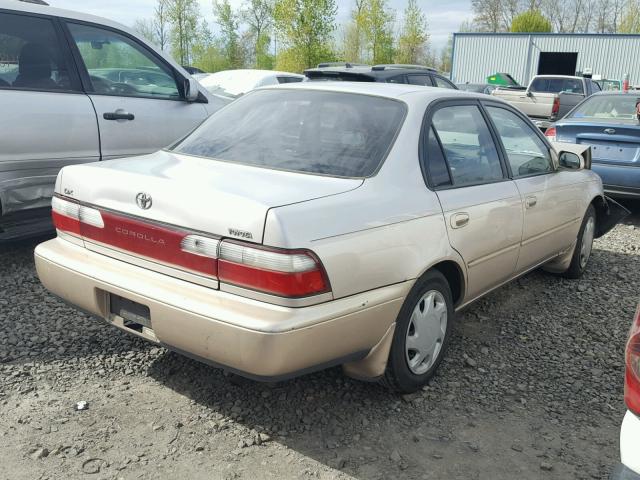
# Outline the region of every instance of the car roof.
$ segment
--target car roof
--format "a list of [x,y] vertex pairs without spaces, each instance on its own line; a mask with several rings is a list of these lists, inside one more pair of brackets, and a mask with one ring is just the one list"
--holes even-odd
[[577,79],[581,80],[586,78],[584,77],[575,76],[563,75],[536,75],[535,78],[552,78],[571,79]]
[[305,72],[314,73],[331,72],[344,73],[367,76],[373,78],[387,78],[409,73],[420,74],[432,74],[439,75],[438,71],[430,67],[397,65],[377,65],[375,66],[350,64],[349,66],[345,65],[320,67],[306,69]]
[[0,9],[13,10],[19,12],[26,12],[65,18],[95,23],[107,26],[126,31],[128,33],[133,33],[129,27],[102,17],[75,11],[45,5],[26,2],[15,0],[0,0]]
[[[349,93],[376,96],[408,101],[412,97],[430,101],[441,98],[470,97],[487,100],[487,95],[472,92],[468,92],[457,90],[407,84],[368,82],[328,81],[326,82],[305,82],[284,84],[272,86],[262,87],[258,90],[267,89],[297,89],[323,91],[330,91],[342,93]],[[496,102],[507,103],[497,98],[490,98]]]

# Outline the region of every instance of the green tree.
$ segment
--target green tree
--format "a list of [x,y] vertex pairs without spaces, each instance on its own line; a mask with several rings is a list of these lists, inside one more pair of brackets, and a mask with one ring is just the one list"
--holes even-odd
[[167,17],[171,24],[171,43],[173,56],[178,60],[181,65],[189,64],[191,60],[191,49],[195,39],[194,31],[196,33],[198,20],[200,16],[198,0],[167,0]]
[[351,13],[351,21],[345,26],[343,47],[344,51],[343,54],[346,61],[351,62],[360,63],[365,61],[363,50],[366,42],[365,34],[366,26],[366,19],[364,13],[366,4],[366,0],[355,0],[354,8]]
[[214,11],[217,23],[220,28],[221,41],[224,54],[227,60],[227,68],[239,68],[243,66],[243,58],[242,51],[239,40],[239,14],[233,10],[228,0],[221,0],[223,1],[214,0]]
[[279,54],[276,62],[277,68],[293,71],[301,71],[320,62],[330,60],[334,57],[331,46],[331,38],[336,26],[335,21],[337,8],[335,0],[276,0],[274,11],[274,20],[276,28],[279,33],[279,38],[286,48]]
[[640,33],[640,0],[628,0],[623,9],[622,16],[618,30],[621,33]]
[[427,44],[429,36],[427,30],[427,23],[425,15],[418,5],[416,0],[409,0],[404,12],[404,18],[403,25],[399,39],[396,54],[396,62],[403,64],[418,64],[424,62],[427,48]]
[[549,20],[538,10],[529,10],[519,15],[514,18],[510,28],[511,32],[532,32],[530,33],[548,32],[552,32],[552,26]]
[[269,53],[269,49],[271,42],[269,31],[273,25],[273,19],[274,5],[273,0],[250,0],[242,13],[242,17],[248,26],[248,29],[254,44],[252,53],[253,63],[256,68],[268,69],[273,67],[273,58]]
[[394,12],[388,8],[386,0],[367,0],[364,10],[364,24],[366,28],[365,35],[369,52],[369,57],[373,64],[381,64],[392,63],[394,54],[393,35]]

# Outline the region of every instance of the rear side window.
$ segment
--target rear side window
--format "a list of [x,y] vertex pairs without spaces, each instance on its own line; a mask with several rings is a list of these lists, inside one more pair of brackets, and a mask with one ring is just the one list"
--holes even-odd
[[348,177],[366,177],[374,174],[385,158],[403,122],[406,109],[405,103],[390,99],[356,94],[292,89],[255,91],[240,98],[215,114],[174,149],[178,152],[248,165],[301,172]]
[[428,86],[433,86],[431,79],[429,75],[421,75],[409,74],[411,75],[407,75],[407,83],[415,85]]
[[434,130],[433,127],[429,129],[429,134],[427,138],[426,153],[427,151],[427,166],[431,183],[434,188],[451,185],[451,180],[449,172],[440,143]]
[[71,86],[68,72],[53,24],[50,20],[28,16],[0,13],[0,88],[8,88],[42,90],[70,90]]
[[487,125],[478,107],[474,105],[467,105],[463,106],[448,106],[438,109],[433,116],[432,124],[440,139],[449,168],[454,186],[462,186],[494,182],[502,180],[504,176],[496,147]]
[[456,87],[451,83],[446,80],[441,78],[437,76],[434,76],[433,79],[437,87],[442,88],[452,89],[456,89]]

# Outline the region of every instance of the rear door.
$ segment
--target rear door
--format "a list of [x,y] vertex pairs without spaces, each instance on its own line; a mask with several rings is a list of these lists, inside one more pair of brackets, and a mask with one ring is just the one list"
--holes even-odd
[[149,153],[168,146],[195,128],[208,115],[203,103],[184,101],[184,86],[181,77],[167,62],[138,40],[123,32],[100,26],[69,21],[66,24],[71,42],[77,47],[76,53],[77,61],[83,65],[83,82],[96,110],[100,131],[102,159]]
[[507,173],[484,115],[476,101],[442,103],[430,115],[429,130],[425,132],[425,142],[426,161],[430,186],[436,191],[442,207],[451,245],[463,257],[468,273],[467,297],[474,298],[506,281],[514,274],[519,252],[523,221],[521,198],[514,182],[507,178]]
[[90,100],[81,90],[78,77],[56,20],[47,16],[11,12],[0,9],[0,214],[25,213],[34,209],[50,207],[55,180],[60,168],[66,165],[99,160],[99,141],[95,114]]
[[517,271],[522,272],[544,262],[572,245],[577,236],[582,214],[578,212],[578,201],[582,196],[580,192],[581,184],[577,183],[576,176],[573,172],[558,170],[554,167],[549,147],[541,137],[539,130],[534,127],[518,113],[504,105],[487,103],[485,107],[498,134],[511,175],[521,195],[524,209],[524,225]]

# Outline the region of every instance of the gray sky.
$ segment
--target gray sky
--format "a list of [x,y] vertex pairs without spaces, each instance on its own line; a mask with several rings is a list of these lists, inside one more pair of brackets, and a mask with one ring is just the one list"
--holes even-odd
[[[124,24],[131,26],[136,18],[151,17],[156,0],[48,0],[52,6],[80,11],[106,17]],[[417,0],[427,15],[432,44],[435,48],[439,49],[445,44],[450,33],[457,30],[460,24],[471,16],[470,0]],[[337,0],[339,8],[338,23],[346,22],[353,4],[353,0]],[[201,11],[211,24],[211,28],[215,29],[213,23],[212,0],[199,0],[201,5]],[[397,9],[400,15],[406,4],[406,0],[389,0],[391,7]],[[239,6],[243,0],[229,0],[233,6]]]

